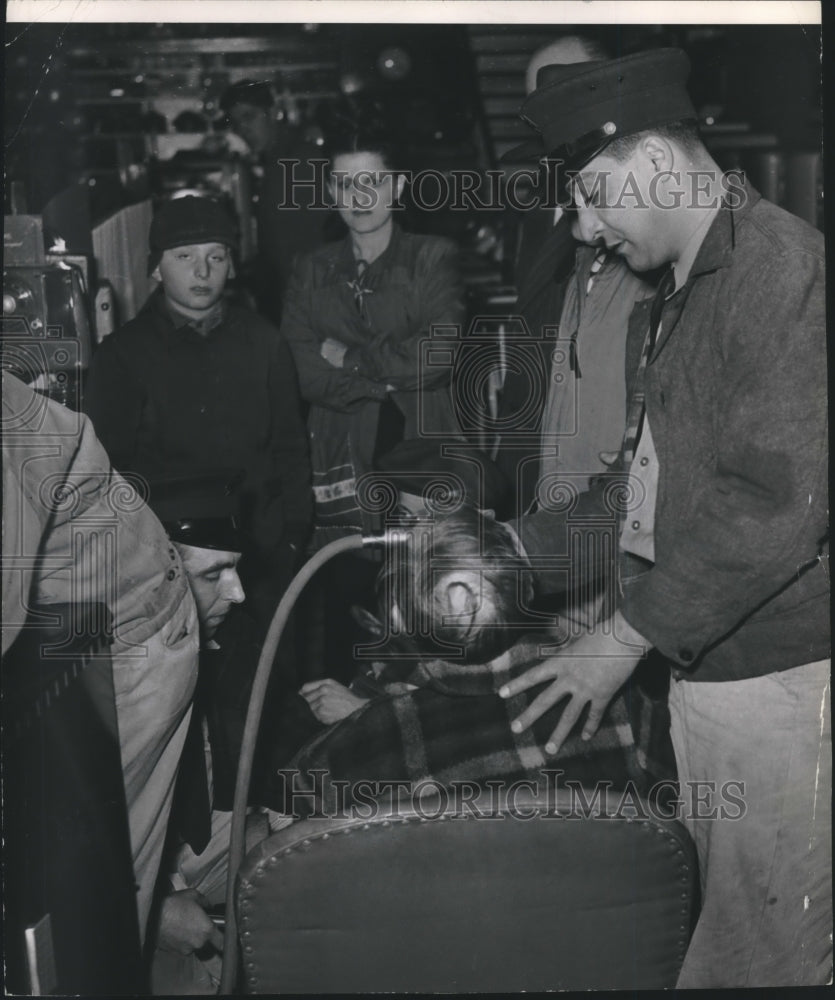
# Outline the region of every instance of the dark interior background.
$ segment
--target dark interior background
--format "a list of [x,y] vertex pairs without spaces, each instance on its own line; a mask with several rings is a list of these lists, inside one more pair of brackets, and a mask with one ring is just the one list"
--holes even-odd
[[[224,134],[224,122],[216,103],[226,84],[245,77],[270,81],[281,98],[289,119],[299,128],[314,131],[326,122],[329,107],[346,100],[377,103],[402,142],[411,167],[487,169],[526,132],[515,113],[523,98],[524,69],[531,52],[560,34],[578,30],[602,41],[615,56],[663,45],[682,46],[692,57],[691,92],[719,156],[735,166],[746,151],[818,151],[821,139],[821,31],[814,26],[636,26],[376,25],[11,24],[6,26],[5,115],[6,168],[5,211],[10,212],[12,197],[24,201],[26,210],[36,214],[51,197],[72,183],[87,187],[94,219],[154,191],[153,164],[170,154],[179,137],[197,132]],[[165,111],[177,101],[191,105],[172,116]]]

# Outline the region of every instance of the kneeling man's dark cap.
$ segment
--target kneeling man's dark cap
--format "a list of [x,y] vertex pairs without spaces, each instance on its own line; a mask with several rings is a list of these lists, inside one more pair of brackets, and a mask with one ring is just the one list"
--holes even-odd
[[196,547],[236,552],[242,551],[245,540],[240,529],[237,490],[244,477],[243,471],[231,469],[155,480],[150,483],[148,503],[164,527],[171,541]]
[[612,60],[543,66],[537,74],[537,86],[521,107],[519,116],[539,133],[538,137],[508,152],[503,160],[528,161],[545,157],[563,162],[563,169],[579,169],[600,153],[614,139],[675,121],[696,120],[697,116],[686,89],[690,65],[687,55],[681,49],[661,48]]

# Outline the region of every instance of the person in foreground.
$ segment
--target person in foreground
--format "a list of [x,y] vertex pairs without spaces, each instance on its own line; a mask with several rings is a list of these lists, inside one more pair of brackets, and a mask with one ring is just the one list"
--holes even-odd
[[[523,105],[524,117],[538,128],[557,170],[576,170],[571,188],[582,239],[602,242],[637,272],[669,267],[651,308],[635,307],[628,334],[645,345],[632,385],[620,465],[631,499],[622,503],[614,611],[570,645],[502,687],[503,698],[548,683],[514,722],[515,731],[526,731],[554,704],[569,699],[546,749],[555,754],[586,707],[585,738],[593,735],[608,704],[650,648],[656,648],[669,661],[671,730],[681,785],[681,815],[697,843],[703,906],[679,977],[679,987],[822,985],[832,977],[830,668],[827,495],[827,402],[824,302],[824,242],[820,232],[765,200],[742,178],[723,175],[698,136],[686,88],[688,58],[680,50],[662,49],[607,62],[552,68],[548,85],[536,90]],[[565,552],[566,514],[543,510],[516,523],[528,557]],[[745,813],[736,820],[720,819],[713,807],[727,782],[743,782]]]
[[[207,910],[224,903],[234,784],[247,705],[260,648],[257,627],[240,607],[245,597],[238,570],[244,545],[234,486],[243,476],[229,470],[154,481],[151,486],[149,501],[180,556],[197,609],[201,645],[199,674],[191,723],[183,751],[172,808],[167,846],[152,920],[150,981],[153,994],[204,994],[217,992],[223,937]],[[268,821],[256,811],[248,824],[250,837],[267,836]]]
[[2,648],[4,655],[25,625],[30,604],[106,603],[112,616],[111,656],[120,753],[129,827],[140,939],[144,939],[163,849],[180,758],[187,733],[198,668],[197,614],[181,558],[142,496],[142,484],[115,473],[89,419],[41,396],[5,371],[2,378],[3,396]]

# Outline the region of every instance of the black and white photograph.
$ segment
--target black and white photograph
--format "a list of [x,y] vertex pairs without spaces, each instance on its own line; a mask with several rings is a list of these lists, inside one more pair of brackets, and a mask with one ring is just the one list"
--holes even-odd
[[560,991],[819,987],[833,984],[828,395],[824,221],[824,30],[821,2],[612,2],[457,0],[7,0],[4,43],[4,224],[2,362],[2,866],[4,995],[480,994]]

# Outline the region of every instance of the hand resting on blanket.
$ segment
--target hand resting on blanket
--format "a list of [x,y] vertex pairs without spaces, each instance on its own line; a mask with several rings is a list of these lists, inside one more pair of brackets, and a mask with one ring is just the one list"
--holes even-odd
[[588,740],[595,734],[611,699],[636,668],[645,651],[643,638],[617,612],[612,618],[596,625],[585,635],[579,637],[556,656],[550,657],[504,685],[499,691],[500,697],[507,698],[549,680],[553,680],[512,723],[513,732],[519,733],[528,728],[555,704],[568,696],[568,701],[553,732],[545,746],[545,752],[554,756],[558,751],[587,704],[590,709],[582,730],[582,738]]
[[368,699],[355,694],[351,690],[332,678],[326,678],[309,682],[302,686],[299,693],[304,697],[317,720],[326,725],[330,725],[343,719],[364,705]]

